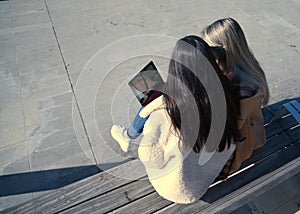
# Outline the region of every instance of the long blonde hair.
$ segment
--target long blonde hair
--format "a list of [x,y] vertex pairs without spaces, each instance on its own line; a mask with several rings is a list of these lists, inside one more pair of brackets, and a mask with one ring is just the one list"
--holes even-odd
[[263,105],[267,105],[269,98],[269,91],[264,71],[263,70],[254,56],[251,52],[249,48],[244,34],[239,24],[232,18],[224,18],[216,21],[210,25],[205,28],[202,32],[202,36],[205,41],[211,46],[220,47],[224,47],[226,54],[226,63],[222,65],[223,71],[227,71],[231,72],[234,77],[238,79],[245,84],[250,85],[256,88],[263,93],[264,97],[263,101]]

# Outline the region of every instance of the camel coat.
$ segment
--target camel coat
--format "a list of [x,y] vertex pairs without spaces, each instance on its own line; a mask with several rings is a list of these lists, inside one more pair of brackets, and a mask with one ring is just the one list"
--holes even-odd
[[241,133],[243,141],[236,142],[236,149],[230,171],[231,172],[238,170],[242,163],[244,161],[249,158],[254,150],[264,145],[266,141],[266,137],[265,133],[263,116],[261,110],[263,95],[259,93],[249,98],[245,98],[240,101],[241,116],[238,122],[238,127]]

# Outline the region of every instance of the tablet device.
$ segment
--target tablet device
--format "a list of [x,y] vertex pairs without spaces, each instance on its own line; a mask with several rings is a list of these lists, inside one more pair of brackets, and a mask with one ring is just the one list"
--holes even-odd
[[162,94],[159,90],[163,84],[164,82],[152,60],[147,65],[138,72],[128,84],[130,88],[138,100],[140,104],[144,106],[152,100],[154,99],[154,96],[159,96]]

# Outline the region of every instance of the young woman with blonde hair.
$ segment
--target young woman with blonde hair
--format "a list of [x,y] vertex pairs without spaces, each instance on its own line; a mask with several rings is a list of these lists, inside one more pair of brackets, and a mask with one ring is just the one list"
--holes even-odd
[[260,91],[263,96],[263,105],[267,104],[269,99],[269,91],[264,71],[263,70],[249,48],[244,34],[242,29],[238,23],[232,18],[224,18],[216,21],[210,25],[205,28],[202,33],[202,37],[211,47],[224,48],[226,60],[222,62],[221,61],[219,65],[223,72],[223,73],[227,75],[231,81],[237,85],[240,84],[240,89],[241,97],[246,97],[250,94],[242,94],[246,92],[242,88],[248,89],[246,91],[247,93],[249,88],[251,89]]
[[266,141],[263,118],[261,111],[261,106],[267,104],[269,99],[269,91],[264,71],[259,64],[257,60],[249,48],[243,31],[237,21],[232,18],[225,18],[214,22],[202,31],[202,37],[214,50],[215,57],[220,68],[233,84],[236,92],[239,96],[240,100],[240,107],[241,115],[238,124],[242,137],[239,141],[236,142],[236,150],[230,161],[226,165],[220,178],[225,178],[229,173],[237,170],[243,161],[250,157],[253,151],[254,150],[262,146]]

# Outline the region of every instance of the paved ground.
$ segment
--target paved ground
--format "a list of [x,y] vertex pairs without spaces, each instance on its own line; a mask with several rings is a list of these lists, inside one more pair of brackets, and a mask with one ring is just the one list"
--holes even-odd
[[[76,82],[85,64],[100,50],[108,45],[121,39],[135,35],[153,34],[166,35],[179,38],[188,34],[198,34],[206,25],[219,18],[231,16],[239,21],[246,33],[249,44],[265,71],[269,83],[271,95],[270,103],[286,98],[300,95],[300,12],[300,0],[268,0],[240,1],[236,0],[198,1],[152,1],[126,0],[122,1],[72,0],[7,0],[1,0],[0,5],[0,165],[0,210],[30,199],[58,187],[98,172],[97,164],[103,170],[132,157],[136,154],[123,155],[110,137],[109,132],[112,122],[111,112],[114,116],[113,121],[129,121],[137,107],[124,83],[144,64],[149,60],[149,56],[134,58],[115,66],[111,72],[107,72],[108,66],[118,62],[120,58],[133,55],[142,48],[161,54],[160,49],[170,51],[163,41],[154,47],[151,42],[146,46],[132,47],[132,43],[120,42],[105,50],[110,53],[101,58],[101,53],[88,63],[85,71],[80,80],[87,80],[82,88],[76,89]],[[236,213],[289,212],[295,211],[300,201],[299,174],[240,209]],[[165,58],[152,56],[162,72],[166,69],[166,62]],[[96,103],[95,114],[90,110],[89,99]],[[120,100],[111,109],[111,103],[116,102],[114,97]],[[128,49],[118,50],[120,44]],[[153,41],[157,39],[150,36]]]

